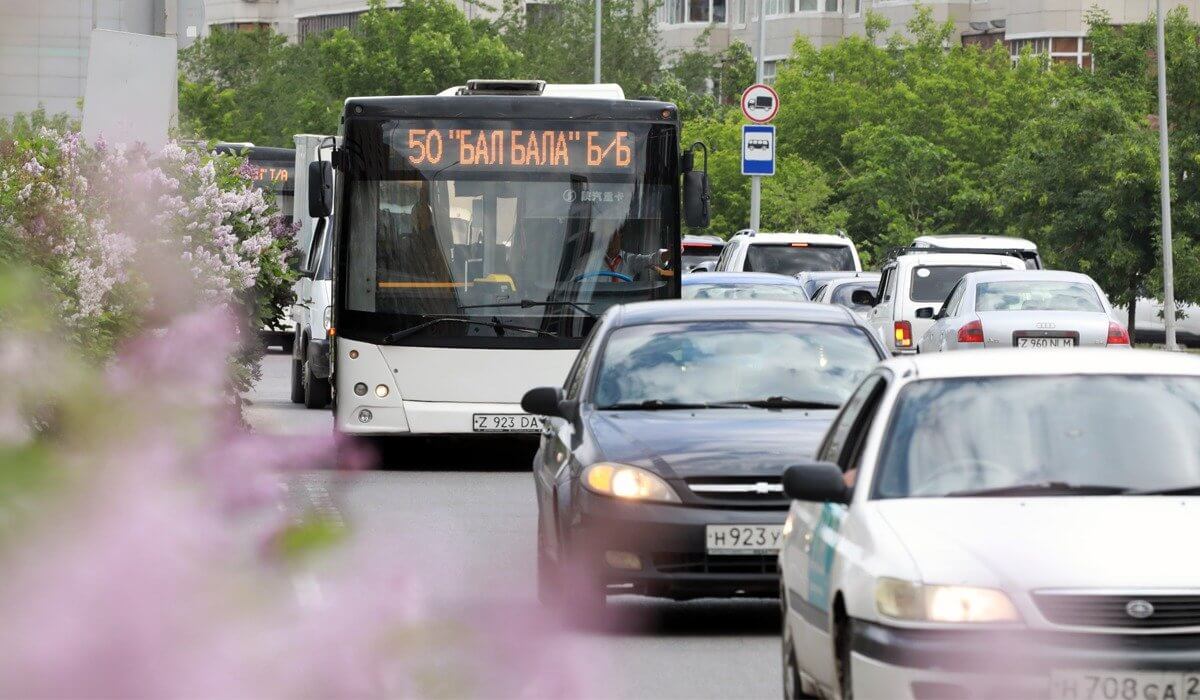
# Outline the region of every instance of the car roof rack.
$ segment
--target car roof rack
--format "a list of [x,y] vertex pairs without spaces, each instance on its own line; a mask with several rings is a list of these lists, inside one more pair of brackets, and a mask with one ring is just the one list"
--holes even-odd
[[1036,255],[1036,251],[1019,249],[979,248],[943,248],[909,246],[897,246],[888,249],[885,255],[885,263],[903,255],[914,254],[970,254],[999,255],[1015,257],[1023,260]]

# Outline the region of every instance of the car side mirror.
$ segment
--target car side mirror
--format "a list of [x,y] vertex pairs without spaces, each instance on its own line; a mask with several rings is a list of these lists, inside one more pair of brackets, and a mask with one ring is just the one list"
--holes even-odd
[[916,309],[915,314],[916,318],[928,319],[932,319],[934,316],[934,312],[933,307],[923,307]]
[[786,469],[783,476],[783,490],[791,499],[812,502],[829,502],[845,504],[849,502],[851,492],[843,480],[843,473],[838,465],[827,462],[811,462],[792,466]]
[[563,390],[558,387],[540,387],[529,390],[523,397],[521,401],[521,408],[529,414],[552,417],[560,417],[572,421],[576,420],[579,415],[579,402],[575,400],[567,400],[563,398]]
[[309,164],[308,179],[308,200],[309,216],[315,218],[329,217],[332,213],[333,189],[332,165],[325,161],[317,161]]
[[875,297],[870,291],[862,289],[852,291],[851,300],[853,304],[861,306],[876,306],[876,301]]
[[[684,172],[683,193],[683,207],[685,224],[692,228],[707,228],[710,223],[710,196],[707,166],[707,147],[701,142],[695,142],[682,157],[682,163]],[[697,148],[703,151],[703,165],[701,170],[695,170],[694,153]]]

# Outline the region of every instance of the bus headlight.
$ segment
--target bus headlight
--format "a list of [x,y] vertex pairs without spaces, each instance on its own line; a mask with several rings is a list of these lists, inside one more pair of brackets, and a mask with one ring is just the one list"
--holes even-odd
[[368,388],[365,383],[359,382],[354,385],[353,389],[354,393],[358,396],[364,396],[368,393]]
[[375,393],[377,397],[382,398],[386,398],[389,393],[389,389],[387,385],[379,384],[375,389]]
[[660,477],[644,469],[627,465],[601,462],[588,467],[583,474],[583,482],[589,490],[604,495],[629,500],[651,501],[671,503],[681,503],[680,498],[672,488]]
[[890,578],[880,578],[876,586],[876,607],[881,615],[900,620],[952,623],[996,623],[1017,622],[1021,620],[1020,614],[1006,594],[999,590],[964,586],[926,585]]
[[331,307],[327,306],[324,311],[323,318],[323,326],[327,334],[331,327]]

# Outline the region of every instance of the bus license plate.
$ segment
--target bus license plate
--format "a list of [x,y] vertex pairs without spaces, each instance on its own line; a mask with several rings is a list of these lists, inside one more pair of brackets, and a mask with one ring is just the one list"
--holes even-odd
[[473,414],[473,432],[539,432],[539,417],[525,414]]
[[1153,672],[1060,671],[1051,674],[1050,699],[1055,700],[1162,700],[1167,697],[1179,700],[1200,700],[1200,673]]
[[707,525],[706,530],[706,552],[711,555],[770,555],[778,552],[782,533],[782,525]]

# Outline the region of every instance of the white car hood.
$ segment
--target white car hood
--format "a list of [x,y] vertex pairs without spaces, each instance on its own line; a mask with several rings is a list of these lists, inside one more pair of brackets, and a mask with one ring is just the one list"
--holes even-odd
[[1149,497],[1090,496],[1084,497],[898,499],[870,501],[906,547],[925,583],[991,586],[1011,591],[1045,588],[1189,588],[1200,588],[1200,558],[1192,556],[1194,533],[1200,530],[1200,497],[1173,496]]

